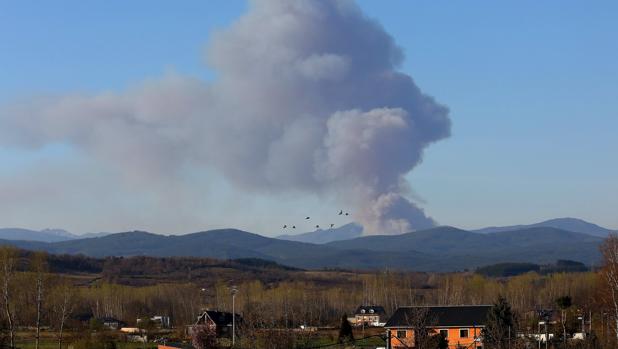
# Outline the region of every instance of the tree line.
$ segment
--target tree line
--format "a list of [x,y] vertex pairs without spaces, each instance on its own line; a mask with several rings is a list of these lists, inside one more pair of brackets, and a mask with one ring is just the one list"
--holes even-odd
[[345,271],[305,271],[252,260],[236,262],[207,259],[167,259],[145,257],[97,259],[85,257],[61,257],[39,252],[28,252],[9,247],[0,247],[1,339],[6,346],[15,347],[18,330],[27,328],[33,335],[38,349],[42,330],[53,332],[60,349],[66,341],[66,334],[85,326],[79,319],[84,313],[95,317],[114,317],[134,326],[138,318],[159,315],[170,316],[175,327],[182,328],[195,322],[197,316],[204,308],[232,311],[231,286],[236,286],[235,310],[254,328],[263,331],[277,331],[301,326],[340,327],[342,314],[351,314],[359,305],[382,305],[390,315],[400,306],[421,305],[493,304],[500,299],[506,300],[515,315],[518,333],[536,333],[544,311],[551,311],[555,320],[553,331],[565,340],[567,333],[592,330],[600,344],[609,347],[616,344],[618,329],[618,237],[610,236],[601,247],[603,262],[599,270],[582,272],[542,274],[534,271],[510,277],[499,278],[484,276],[473,272],[457,273],[427,273],[392,271],[357,272]]

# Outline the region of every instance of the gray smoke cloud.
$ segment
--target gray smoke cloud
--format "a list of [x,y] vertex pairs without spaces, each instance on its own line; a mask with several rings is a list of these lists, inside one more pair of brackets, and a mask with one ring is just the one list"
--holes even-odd
[[404,176],[421,162],[424,149],[431,143],[449,136],[450,128],[448,109],[420,91],[411,77],[397,70],[403,59],[403,52],[378,23],[365,17],[354,2],[342,0],[306,1],[267,0],[251,2],[248,12],[228,28],[212,35],[207,51],[207,63],[218,75],[210,82],[171,74],[121,93],[106,93],[94,96],[76,95],[28,100],[0,109],[0,144],[34,147],[56,142],[67,142],[100,160],[127,170],[129,175],[145,179],[152,176],[173,176],[180,167],[195,164],[217,169],[239,190],[265,192],[304,192],[335,196],[338,201],[354,208],[352,217],[364,225],[366,233],[397,233],[434,226],[435,222],[409,199],[410,190]]

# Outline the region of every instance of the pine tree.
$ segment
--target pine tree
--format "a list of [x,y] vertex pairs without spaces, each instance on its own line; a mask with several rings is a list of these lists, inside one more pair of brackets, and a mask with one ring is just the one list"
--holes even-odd
[[345,343],[354,341],[354,339],[353,330],[351,325],[347,318],[347,314],[342,315],[340,330],[338,339],[339,343]]
[[515,318],[511,307],[506,298],[500,296],[488,313],[486,327],[483,329],[482,334],[485,347],[493,349],[501,349],[508,348],[512,335],[516,333],[515,322]]

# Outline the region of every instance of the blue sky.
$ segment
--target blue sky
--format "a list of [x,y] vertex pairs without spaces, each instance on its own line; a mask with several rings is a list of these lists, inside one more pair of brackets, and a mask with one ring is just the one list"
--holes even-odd
[[[453,121],[452,136],[429,147],[422,164],[407,176],[421,205],[439,223],[466,228],[536,222],[544,219],[567,216],[582,218],[612,228],[618,228],[618,160],[618,44],[618,3],[611,1],[520,1],[511,3],[484,1],[449,2],[443,1],[388,1],[363,0],[358,2],[367,16],[377,19],[404,50],[407,57],[400,69],[412,76],[421,89],[449,107]],[[212,31],[226,27],[247,9],[244,1],[218,0],[173,2],[153,1],[62,1],[58,2],[0,1],[0,104],[42,95],[81,92],[121,91],[144,80],[174,72],[211,80],[217,75],[204,64],[204,49]],[[127,201],[127,196],[102,198],[103,203],[81,210],[74,201],[67,202],[62,211],[79,210],[79,218],[61,214],[34,202],[19,202],[0,214],[0,224],[35,228],[60,227],[79,232],[102,230],[143,229],[165,232],[181,232],[227,225],[272,234],[279,209],[294,206],[285,213],[302,215],[307,210],[323,216],[337,205],[314,196],[242,196],[220,178],[208,180],[209,198],[196,206],[212,215],[205,221],[193,221],[185,226],[174,221],[157,227],[148,223],[149,198],[141,193]],[[0,179],[5,187],[37,164],[66,164],[83,155],[63,143],[34,150],[0,147]],[[126,215],[140,218],[110,225],[108,214],[96,214],[114,205],[124,206]],[[243,218],[225,216],[237,204],[252,213]]]

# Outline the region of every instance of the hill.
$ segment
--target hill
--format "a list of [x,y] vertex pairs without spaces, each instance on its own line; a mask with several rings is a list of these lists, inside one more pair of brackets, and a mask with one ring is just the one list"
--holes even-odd
[[546,227],[555,228],[572,232],[581,233],[601,237],[605,237],[613,231],[611,230],[600,226],[577,218],[559,218],[555,219],[552,219],[537,223],[526,225],[520,225],[497,227],[490,227],[474,230],[471,231],[484,234],[509,231],[540,227]]
[[58,229],[47,229],[39,231],[19,228],[0,228],[0,239],[9,240],[39,241],[46,242],[56,242],[69,240],[75,238],[75,236],[66,231]]
[[504,262],[523,262],[545,264],[558,260],[575,260],[591,266],[599,260],[598,246],[603,239],[597,237],[551,228],[533,228],[489,234],[481,234],[450,227],[439,227],[426,230],[391,236],[366,236],[348,240],[336,241],[321,245],[266,237],[234,229],[222,229],[177,236],[173,235],[167,236],[138,231],[113,234],[102,237],[79,239],[49,243],[17,240],[0,242],[31,250],[43,250],[56,254],[79,254],[99,258],[112,256],[193,257],[204,257],[222,259],[233,259],[248,258],[266,260],[293,267],[308,269],[333,268],[354,269],[391,269],[425,271],[455,271]]
[[331,242],[325,246],[343,249],[364,249],[383,252],[388,251],[400,252],[411,251],[418,251],[435,256],[442,256],[450,261],[444,265],[460,265],[465,268],[501,262],[518,262],[547,263],[560,259],[568,259],[583,262],[589,265],[596,263],[599,258],[598,245],[603,241],[599,237],[552,228],[539,227],[488,234],[475,233],[451,227],[438,227],[430,229],[398,235],[386,236],[369,236],[343,241]]
[[46,229],[38,231],[34,230],[19,228],[0,228],[0,240],[18,240],[27,241],[50,242],[57,242],[94,237],[100,237],[110,234],[105,232],[93,233],[88,233],[79,235],[71,233],[62,229]]
[[292,241],[303,242],[318,244],[323,244],[335,241],[346,240],[356,238],[361,236],[364,228],[360,225],[355,223],[350,223],[340,227],[326,230],[321,229],[296,235],[291,235],[287,234],[276,237],[280,239]]
[[390,265],[401,265],[403,269],[410,267],[420,260],[417,256],[410,254],[402,256],[391,256],[387,253],[367,253],[368,251],[341,250],[321,245],[275,239],[233,229],[221,229],[178,236],[167,236],[138,231],[119,233],[96,238],[90,238],[50,243],[23,241],[4,241],[5,244],[10,244],[24,249],[41,250],[56,254],[81,254],[94,257],[123,256],[190,257],[205,257],[223,259],[256,258],[269,260],[294,267],[307,268],[331,268],[372,269],[388,267]]

